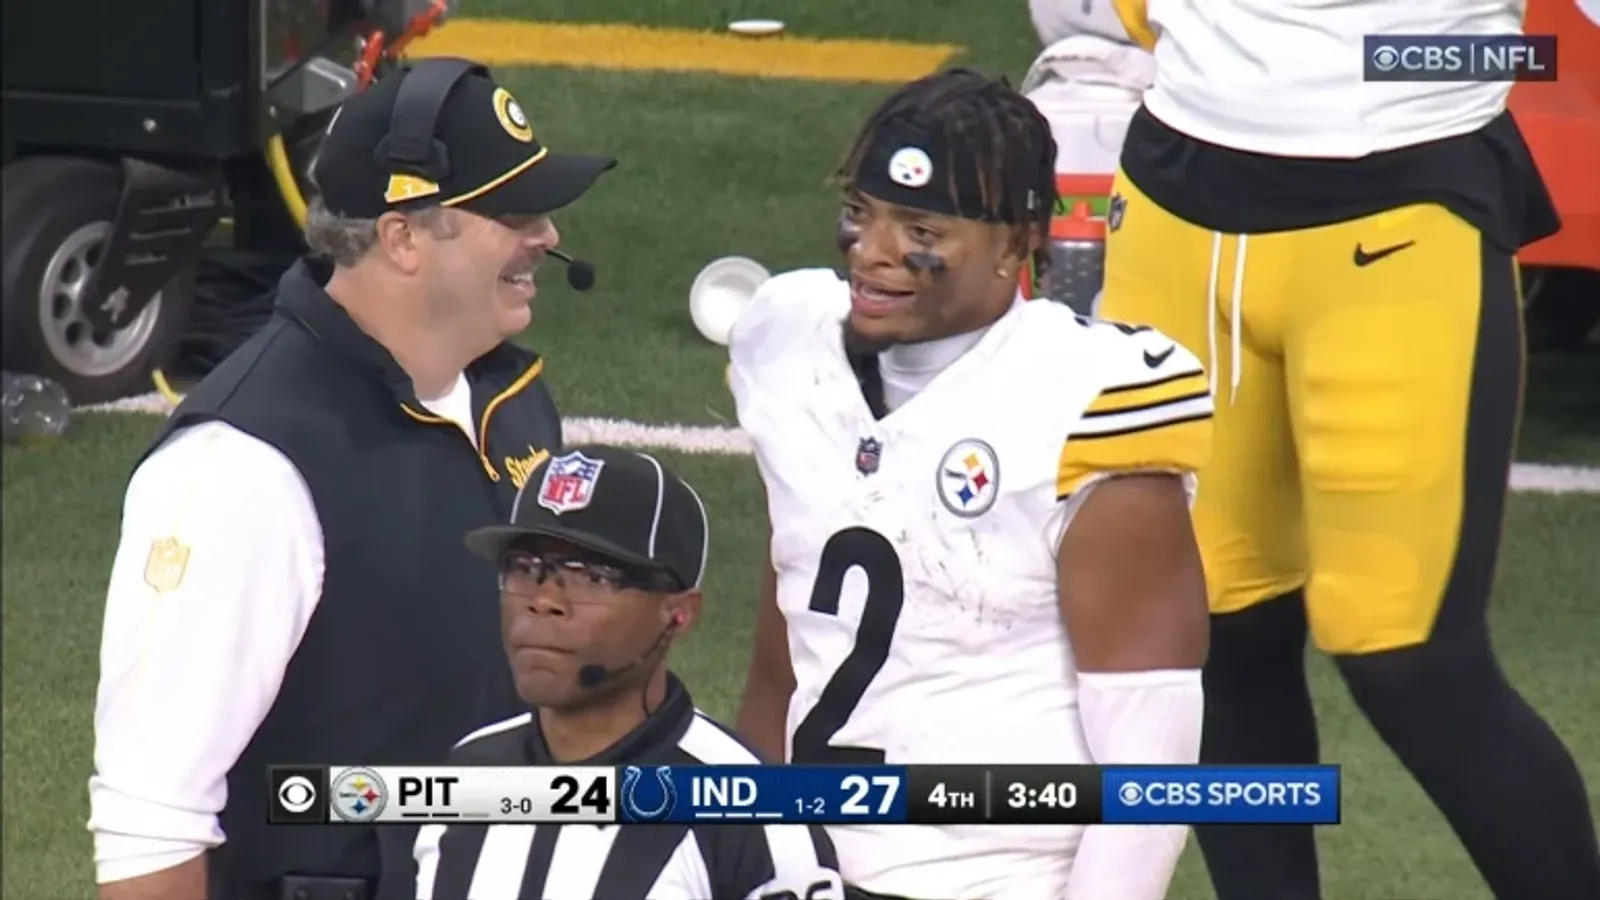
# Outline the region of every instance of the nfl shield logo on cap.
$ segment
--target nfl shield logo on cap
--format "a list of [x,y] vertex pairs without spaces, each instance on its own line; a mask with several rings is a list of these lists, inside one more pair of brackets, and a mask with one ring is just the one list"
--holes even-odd
[[592,459],[579,452],[572,452],[552,459],[548,465],[538,492],[538,505],[557,515],[589,507],[604,461]]

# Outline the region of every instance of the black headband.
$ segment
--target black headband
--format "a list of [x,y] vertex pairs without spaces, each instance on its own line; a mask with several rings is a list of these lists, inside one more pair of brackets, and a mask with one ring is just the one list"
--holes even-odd
[[[853,175],[853,188],[882,201],[935,213],[980,221],[1016,224],[1013,212],[1006,204],[985,205],[978,158],[964,142],[951,142],[942,128],[918,122],[914,115],[903,115],[884,121],[875,129]],[[1002,192],[1006,186],[995,172],[992,189]],[[1027,205],[1030,211],[1039,201],[1030,190]]]

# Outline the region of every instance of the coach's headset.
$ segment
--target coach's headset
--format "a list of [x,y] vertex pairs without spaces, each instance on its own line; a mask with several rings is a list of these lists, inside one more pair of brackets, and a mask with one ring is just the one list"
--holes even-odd
[[[452,171],[448,149],[435,135],[439,116],[451,91],[462,78],[475,74],[490,79],[490,71],[482,64],[458,58],[431,58],[404,65],[399,75],[402,79],[391,115],[389,133],[373,148],[375,162],[386,173],[423,177],[437,184],[443,182]],[[595,282],[595,269],[591,264],[552,247],[546,254],[566,263],[568,284],[579,292],[589,290]]]

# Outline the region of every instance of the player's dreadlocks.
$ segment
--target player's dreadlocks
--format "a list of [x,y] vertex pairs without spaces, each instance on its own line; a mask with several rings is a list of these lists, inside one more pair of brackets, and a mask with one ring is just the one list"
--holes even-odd
[[[1047,236],[1056,201],[1055,168],[1056,147],[1049,124],[1033,103],[1014,89],[1004,77],[990,78],[969,68],[955,68],[909,83],[884,100],[870,117],[835,173],[835,181],[846,187],[853,186],[863,159],[883,123],[908,115],[941,129],[952,147],[975,158],[983,210],[987,219],[1018,224],[1023,229]],[[1035,270],[1042,273],[1047,265],[1048,252],[1035,253]]]

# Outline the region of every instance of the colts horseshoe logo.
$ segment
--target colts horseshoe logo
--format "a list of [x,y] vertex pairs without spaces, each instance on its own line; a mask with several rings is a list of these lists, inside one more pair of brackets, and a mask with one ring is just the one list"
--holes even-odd
[[505,132],[514,139],[523,143],[531,143],[534,138],[530,125],[521,107],[512,95],[505,88],[497,88],[493,96],[493,109],[499,123]]
[[638,784],[642,777],[644,770],[636,766],[629,766],[624,769],[621,797],[623,806],[631,821],[642,822],[655,822],[664,820],[674,810],[676,799],[676,789],[670,773],[670,767],[662,766],[655,768],[655,776],[663,795],[662,802],[655,809],[642,809],[638,804],[636,797]]

